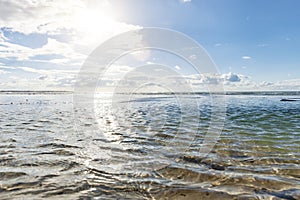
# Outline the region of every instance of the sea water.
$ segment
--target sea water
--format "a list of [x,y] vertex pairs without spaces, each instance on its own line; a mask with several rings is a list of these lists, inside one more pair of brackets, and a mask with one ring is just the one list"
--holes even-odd
[[226,113],[223,120],[222,133],[213,139],[214,146],[206,156],[200,151],[211,122],[213,105],[209,94],[176,94],[142,94],[120,99],[106,95],[95,95],[93,105],[75,104],[72,93],[37,93],[29,95],[28,93],[1,93],[0,100],[0,199],[89,199],[93,198],[98,199],[300,199],[300,101],[282,102],[282,98],[297,98],[299,95],[284,93],[234,93],[224,96]]

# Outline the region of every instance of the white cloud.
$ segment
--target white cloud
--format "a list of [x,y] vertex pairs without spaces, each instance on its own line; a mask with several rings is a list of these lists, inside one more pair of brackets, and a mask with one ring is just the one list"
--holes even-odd
[[[26,90],[30,89],[35,90],[61,89],[72,90],[78,71],[76,70],[70,70],[38,69],[29,67],[15,66],[8,67],[0,65],[0,74],[1,78],[0,89],[16,89],[20,90],[24,89]],[[1,73],[2,70],[5,73]],[[7,76],[8,73],[11,76]]]
[[61,70],[45,69],[39,69],[28,67],[17,67],[14,69],[22,70],[26,72],[35,73],[41,75],[58,75],[56,76],[62,75],[60,76],[65,77],[66,75],[71,76],[75,76],[78,72],[78,70]]
[[222,77],[224,81],[229,82],[240,82],[242,78],[241,75],[236,74],[229,72],[231,73],[221,75],[221,79]]
[[175,69],[180,70],[181,70],[181,67],[177,65],[176,64]]
[[[29,89],[27,88],[38,89],[43,88],[54,89],[67,86],[70,90],[74,84],[77,73],[80,67],[91,51],[108,38],[125,31],[141,28],[138,26],[124,23],[113,19],[113,13],[117,12],[110,7],[109,1],[97,1],[91,0],[87,1],[79,0],[50,1],[20,0],[13,1],[5,0],[0,0],[0,57],[8,61],[6,64],[0,64],[0,70],[1,80],[0,89]],[[12,35],[17,34],[25,34],[23,37],[27,39],[27,35],[35,33],[47,36],[46,44],[38,48],[31,48],[17,43],[13,37],[5,37],[4,31],[8,32]],[[19,63],[27,63],[22,66],[12,66],[8,63]],[[53,69],[49,69],[49,64],[53,64]],[[35,67],[24,67],[27,66],[37,66]],[[42,68],[47,65],[47,69]],[[71,68],[77,70],[67,70]],[[6,75],[10,73],[11,77]]]
[[24,1],[18,0],[13,1],[3,0],[0,3],[0,21],[1,27],[5,27],[17,32],[24,33],[24,34],[37,33],[52,35],[63,35],[68,36],[68,40],[72,40],[73,44],[82,44],[87,45],[87,43],[95,43],[108,38],[118,33],[129,30],[138,28],[138,26],[128,24],[114,20],[113,19],[113,13],[118,11],[112,10],[108,1],[86,1],[80,0],[76,1],[72,0],[56,1],[42,1],[28,0]]
[[0,69],[0,76],[2,74],[6,74],[10,73],[10,72],[3,70]]
[[0,42],[2,42],[6,40],[7,40],[2,31],[1,29],[0,32]]
[[181,2],[186,3],[193,1],[191,0],[181,0]]
[[186,76],[176,77],[177,81],[183,84],[187,81],[195,91],[206,91],[208,85],[218,85],[224,87],[225,91],[258,91],[291,90],[299,90],[300,86],[300,79],[296,79],[274,82],[266,82],[268,81],[257,82],[252,80],[251,77],[245,75],[229,72],[231,73],[219,74],[210,74],[190,75]]
[[[113,11],[110,6],[109,1],[90,1],[76,0],[55,1],[15,0],[17,1],[2,0],[0,3],[0,28],[5,28],[2,30],[10,32],[13,36],[16,32],[26,35],[34,33],[44,34],[48,36],[46,44],[39,48],[31,48],[16,43],[13,38],[6,38],[4,34],[0,29],[0,57],[11,61],[36,63],[33,66],[40,66],[40,63],[51,64],[66,67],[75,66],[79,68],[90,52],[105,40],[119,33],[141,27],[113,20],[113,13],[118,11]],[[52,58],[52,55],[59,55],[59,57]],[[9,63],[5,66],[9,67]]]
[[196,58],[198,57],[194,54],[193,54],[188,57],[192,60],[198,59]]
[[4,64],[0,63],[0,69],[9,70],[17,69],[15,67],[11,66],[5,66]]
[[[253,81],[251,77],[241,74],[231,73],[219,74],[196,74],[177,76],[179,75],[170,75],[169,77],[165,77],[162,83],[171,88],[175,86],[179,89],[184,89],[186,85],[190,85],[195,91],[207,91],[207,86],[223,86],[226,91],[256,91],[279,90],[299,90],[300,86],[300,79],[294,79],[276,82],[266,82],[268,81],[257,82]],[[1,81],[0,85],[1,89],[27,89],[42,90],[51,88],[52,89],[59,89],[72,90],[75,83],[78,70],[54,70],[38,69],[30,67],[14,66],[8,67],[0,65],[0,71]],[[102,77],[100,88],[107,91],[116,87],[132,88],[139,87],[141,82],[146,81],[156,83],[155,76],[147,74],[141,74],[142,76],[132,74],[133,67],[123,65],[118,66],[116,65],[109,68]],[[127,77],[127,73],[132,73],[129,77]],[[16,73],[21,71],[25,73]],[[32,74],[29,77],[28,73]]]
[[247,79],[248,79],[248,77],[240,74],[231,73],[231,72],[227,74],[207,74],[193,75],[185,76],[190,82],[191,84],[195,85],[214,84],[225,84],[241,82]]
[[[195,89],[195,91],[201,91],[206,90],[208,85],[214,86],[218,85],[220,86],[224,85],[228,88],[233,87],[238,87],[247,84],[249,77],[239,74],[230,73],[226,74],[203,74],[181,75],[177,75],[177,73],[171,74],[169,75],[164,73],[164,71],[156,72],[156,69],[152,72],[137,73],[132,73],[128,76],[126,76],[126,73],[131,71],[134,68],[122,66],[125,69],[121,74],[122,65],[118,66],[114,72],[114,73],[110,72],[105,75],[105,79],[102,78],[102,85],[114,87],[118,86],[120,88],[129,89],[134,89],[134,87],[138,87],[146,82],[149,83],[158,83],[163,85],[167,88],[174,88],[175,85],[177,90],[183,93],[187,86]],[[161,73],[161,76],[157,75]]]
[[[1,26],[10,28],[14,31],[17,31],[22,33],[29,34],[34,32],[39,33],[53,33],[58,31],[61,27],[61,22],[58,21],[58,16],[64,18],[68,16],[70,12],[74,12],[80,5],[78,1],[74,1],[74,3],[68,0],[63,2],[61,1],[34,1],[28,0],[24,1],[16,0],[17,1],[2,0],[0,3],[0,13]],[[52,25],[51,29],[46,29],[50,26],[48,25]],[[66,7],[62,8],[64,4]]]
[[261,43],[263,44],[259,44],[256,46],[261,47],[267,47],[268,45],[269,44]]
[[[33,61],[51,63],[63,65],[72,65],[72,63],[76,62],[81,63],[86,57],[84,55],[74,51],[68,44],[60,42],[54,39],[48,38],[48,42],[43,47],[34,49],[20,45],[7,42],[0,42],[0,57],[5,58],[13,58],[20,61],[28,61],[35,62]],[[62,58],[40,60],[34,57],[38,56],[42,56],[40,55],[60,55],[61,57]]]
[[242,56],[242,59],[247,60],[253,59],[249,56]]
[[299,91],[300,85],[300,79],[290,79],[288,80],[281,81],[275,82],[275,83],[271,85],[272,89],[279,90],[295,90]]
[[[93,9],[99,9],[98,12],[100,13],[107,12],[108,8],[108,1],[102,1],[100,2],[94,1],[94,5],[97,4],[97,7],[92,8],[88,3],[92,1],[82,1],[80,0],[76,1],[72,0],[56,1],[15,0],[15,1],[6,0],[2,0],[0,3],[0,18],[1,26],[10,28],[14,31],[16,31],[27,34],[34,33],[44,33],[56,35],[57,34],[65,34],[66,31],[75,30],[83,25],[79,21],[81,17],[86,21],[85,14],[93,12]],[[102,17],[102,21],[105,16],[93,16],[96,17]],[[94,26],[98,26],[95,23]],[[85,22],[86,24],[89,22]]]

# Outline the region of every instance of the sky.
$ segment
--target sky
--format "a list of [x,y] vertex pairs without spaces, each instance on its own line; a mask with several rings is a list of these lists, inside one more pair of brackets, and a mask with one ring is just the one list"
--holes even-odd
[[[34,0],[0,0],[0,90],[73,90],[77,75],[84,62],[92,51],[102,43],[113,36],[127,31],[151,27],[166,28],[181,32],[197,41],[208,53],[216,65],[220,74],[203,74],[197,77],[202,85],[211,84],[217,81],[224,84],[226,90],[300,90],[300,25],[300,2],[296,0],[254,0],[250,1],[234,0],[106,0],[99,1],[93,0],[38,1]],[[174,69],[185,74],[186,79],[195,79],[195,74],[188,74],[187,66],[183,63],[174,59],[168,64],[173,65]],[[115,70],[115,72],[131,66],[126,66],[123,62]]]

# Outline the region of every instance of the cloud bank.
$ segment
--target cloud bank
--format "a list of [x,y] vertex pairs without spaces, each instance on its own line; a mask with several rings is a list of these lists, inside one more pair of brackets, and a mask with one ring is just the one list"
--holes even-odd
[[[140,28],[139,26],[124,23],[113,19],[110,12],[110,5],[108,1],[87,1],[79,0],[53,1],[17,0],[15,1],[3,0],[0,3],[0,65],[1,69],[0,74],[0,89],[39,89],[41,84],[45,87],[54,86],[50,89],[55,89],[63,82],[70,86],[72,82],[67,80],[69,80],[68,73],[61,73],[67,70],[78,70],[90,52],[102,42],[114,35],[130,30]],[[43,74],[40,78],[36,79],[36,74]]]

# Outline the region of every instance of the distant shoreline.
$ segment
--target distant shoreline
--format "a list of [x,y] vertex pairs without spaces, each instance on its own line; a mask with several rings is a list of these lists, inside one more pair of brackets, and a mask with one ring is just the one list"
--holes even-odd
[[[137,93],[130,93],[132,96],[132,94],[141,95],[208,95],[212,94],[219,95],[264,95],[269,96],[267,95],[276,96],[283,96],[281,95],[294,96],[299,95],[300,97],[300,91],[228,91],[223,93],[219,92],[214,93],[204,92],[193,92],[195,93],[187,92],[173,92],[167,93],[163,92],[159,93],[149,93],[145,92]],[[75,92],[73,91],[64,91],[56,90],[58,91],[50,90],[42,90],[38,91],[24,90],[0,90],[0,95],[3,94],[24,94],[29,95],[46,94],[50,95],[51,93],[52,95],[59,94],[72,94]],[[94,92],[97,94],[101,94],[101,92]],[[112,93],[110,92],[103,92],[103,94],[108,93]],[[118,93],[126,95],[128,93]]]
[[28,95],[45,94],[54,94],[52,95],[59,94],[71,94],[74,92],[72,91],[49,91],[51,90],[47,91],[47,90],[40,91],[20,90],[0,90],[0,95],[3,94],[24,94]]

